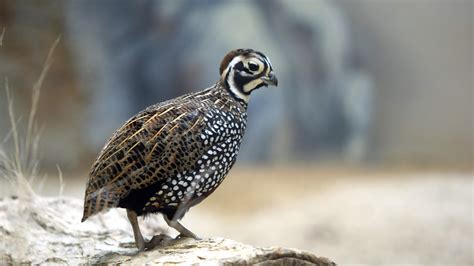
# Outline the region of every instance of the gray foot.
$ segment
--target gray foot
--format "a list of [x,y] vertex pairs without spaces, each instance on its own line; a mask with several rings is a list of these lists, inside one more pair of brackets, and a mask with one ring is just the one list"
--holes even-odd
[[154,235],[153,238],[149,241],[145,242],[144,248],[141,250],[139,251],[147,250],[151,250],[155,247],[163,244],[173,239],[169,236],[164,234]]

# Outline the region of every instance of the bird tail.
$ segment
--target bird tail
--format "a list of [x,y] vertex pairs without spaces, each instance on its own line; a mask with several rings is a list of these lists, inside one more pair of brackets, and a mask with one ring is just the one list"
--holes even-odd
[[86,195],[84,203],[84,207],[83,216],[81,220],[82,223],[90,217],[98,213],[109,209],[118,206],[120,198],[117,194],[113,193],[103,188],[97,191]]

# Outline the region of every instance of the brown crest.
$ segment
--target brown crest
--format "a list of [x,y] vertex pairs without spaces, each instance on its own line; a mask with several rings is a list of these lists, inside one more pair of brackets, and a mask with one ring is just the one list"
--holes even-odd
[[219,70],[220,75],[222,75],[223,71],[227,68],[228,64],[232,61],[233,58],[240,55],[245,55],[254,52],[254,50],[250,49],[237,49],[231,51],[225,55],[221,62]]

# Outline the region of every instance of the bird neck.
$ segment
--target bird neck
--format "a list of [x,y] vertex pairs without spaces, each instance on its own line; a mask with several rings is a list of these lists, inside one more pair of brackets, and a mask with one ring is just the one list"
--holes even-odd
[[235,82],[234,81],[233,77],[227,77],[227,78],[218,82],[223,89],[234,99],[246,107],[248,104],[250,98],[250,94],[243,92],[243,88],[239,88]]

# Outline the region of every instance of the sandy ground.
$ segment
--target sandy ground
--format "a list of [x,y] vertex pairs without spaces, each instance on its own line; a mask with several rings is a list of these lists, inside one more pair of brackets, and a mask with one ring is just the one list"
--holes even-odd
[[[368,170],[307,167],[258,169],[254,168],[234,169],[219,189],[205,201],[191,210],[182,222],[201,236],[221,236],[259,246],[285,246],[307,250],[332,259],[342,265],[473,265],[473,211],[473,171]],[[85,181],[84,174],[77,177],[65,177],[64,194],[82,198]],[[50,196],[58,194],[58,179],[52,176],[44,182],[41,194]],[[152,227],[165,229],[170,234],[174,232],[162,223],[152,225]],[[1,196],[9,193],[7,186],[2,185]],[[145,219],[144,223],[154,222]]]

